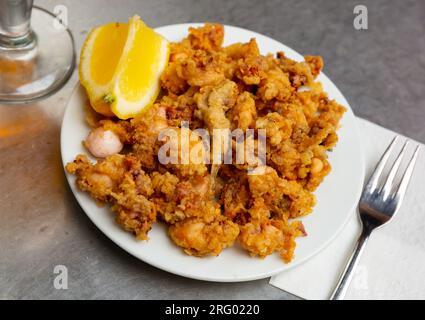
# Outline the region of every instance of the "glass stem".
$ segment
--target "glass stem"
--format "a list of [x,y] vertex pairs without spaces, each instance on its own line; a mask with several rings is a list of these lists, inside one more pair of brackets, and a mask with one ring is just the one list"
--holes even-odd
[[29,48],[35,45],[35,36],[30,28],[30,22],[33,0],[0,0],[0,47],[7,49]]

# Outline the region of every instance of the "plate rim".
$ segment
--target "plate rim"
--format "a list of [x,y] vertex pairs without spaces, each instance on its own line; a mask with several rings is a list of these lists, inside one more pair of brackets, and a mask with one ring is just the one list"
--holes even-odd
[[[307,261],[322,251],[335,240],[342,231],[356,210],[358,201],[350,207],[350,212],[332,236],[313,252],[300,259],[287,264],[282,263],[282,270],[258,273],[252,276],[245,276],[241,278],[235,277],[232,278],[228,277],[223,278],[217,277],[193,275],[182,270],[176,270],[155,262],[148,258],[141,258],[133,253],[129,250],[109,233],[94,217],[85,210],[76,193],[82,193],[82,191],[75,189],[75,178],[65,170],[66,163],[64,159],[64,124],[70,109],[70,102],[80,90],[84,90],[81,85],[78,79],[67,102],[61,125],[60,136],[60,140],[61,158],[66,178],[75,199],[81,209],[94,225],[109,239],[119,247],[139,260],[161,270],[180,276],[192,279],[211,282],[241,282],[250,281],[267,278],[296,267]],[[356,198],[359,199],[363,188],[365,177],[365,166],[364,149],[361,143],[358,124],[356,120],[357,119],[350,105],[345,97],[336,85],[325,73],[321,72],[322,75],[330,81],[340,95],[344,98],[347,103],[347,111],[344,116],[348,114],[352,117],[356,136],[359,143],[359,148],[360,154],[358,158],[360,160],[361,182],[356,191]],[[223,24],[224,28],[232,28],[244,32],[249,32],[253,37],[260,36],[281,46],[285,46],[297,54],[302,55],[290,47],[266,35],[240,27],[232,25]],[[191,23],[181,23],[162,26],[155,28],[155,30],[169,28],[197,27],[205,24],[198,22]]]

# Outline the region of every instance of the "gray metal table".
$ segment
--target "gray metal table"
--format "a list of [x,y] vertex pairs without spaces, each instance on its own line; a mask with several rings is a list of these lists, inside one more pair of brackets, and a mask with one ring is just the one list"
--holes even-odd
[[[61,165],[59,137],[61,121],[65,105],[77,80],[75,72],[70,82],[58,93],[46,100],[27,106],[0,106],[0,299],[34,298],[38,299],[61,298],[94,299],[98,298],[159,299],[181,298],[186,299],[209,298],[238,299],[287,299],[293,297],[269,285],[267,280],[228,284],[203,282],[182,278],[156,269],[132,257],[111,242],[89,221],[74,199],[66,183]],[[51,10],[59,3],[68,8],[70,27],[74,34],[78,51],[91,26],[115,20],[123,21],[137,12],[149,25],[154,26],[194,21],[216,21],[248,28],[272,37],[305,54],[321,54],[325,60],[325,72],[339,87],[350,102],[357,115],[421,141],[425,143],[425,36],[425,2],[421,0],[403,1],[361,1],[369,10],[369,30],[357,31],[353,28],[353,8],[359,1],[242,1],[156,0],[146,1],[126,0],[122,1],[102,0],[35,0],[36,4]],[[57,290],[53,285],[55,265],[65,265],[69,271],[69,289]]]

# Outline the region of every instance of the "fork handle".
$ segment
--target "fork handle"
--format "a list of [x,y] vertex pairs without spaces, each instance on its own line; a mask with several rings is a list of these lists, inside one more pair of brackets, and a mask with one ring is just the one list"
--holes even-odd
[[371,232],[364,227],[363,230],[357,241],[353,252],[349,259],[336,287],[330,298],[332,300],[343,300],[348,289],[355,272],[355,269],[359,261],[368,240]]

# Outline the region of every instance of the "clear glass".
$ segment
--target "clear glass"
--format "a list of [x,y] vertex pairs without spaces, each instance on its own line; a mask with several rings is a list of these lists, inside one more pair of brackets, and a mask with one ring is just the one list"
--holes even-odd
[[68,29],[53,13],[33,5],[33,0],[0,0],[0,103],[25,103],[46,97],[59,89],[67,82],[75,67],[75,53],[73,37]]

